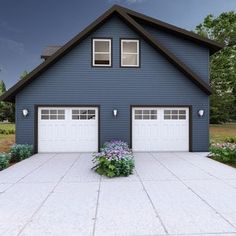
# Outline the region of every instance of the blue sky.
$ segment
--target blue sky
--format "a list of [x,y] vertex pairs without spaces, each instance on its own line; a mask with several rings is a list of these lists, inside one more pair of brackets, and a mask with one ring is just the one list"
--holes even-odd
[[195,26],[202,22],[205,16],[209,14],[218,15],[225,11],[236,10],[236,0],[0,0],[0,76],[0,80],[4,80],[8,88],[18,81],[21,73],[25,70],[30,71],[35,67],[42,62],[40,56],[43,48],[48,45],[62,45],[78,33],[92,21],[114,4],[119,4],[175,25],[190,30],[194,30]]

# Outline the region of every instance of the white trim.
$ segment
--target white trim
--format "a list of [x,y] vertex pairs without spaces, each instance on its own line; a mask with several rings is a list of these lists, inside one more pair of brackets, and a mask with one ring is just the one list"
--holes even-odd
[[[110,67],[111,65],[111,39],[95,39],[97,38],[93,39],[93,45],[92,50],[93,54],[92,63],[94,67],[100,67],[98,66],[105,67],[103,66],[107,67]],[[109,51],[107,52],[95,52],[95,42],[100,42],[98,41],[103,42],[109,42]],[[107,55],[105,54],[109,55],[109,63],[108,65],[102,64],[95,64],[95,57],[96,53],[98,56],[98,54],[102,55],[101,54]]]
[[[140,49],[139,44],[139,40],[129,39],[121,39],[121,59],[120,57],[121,63],[121,67],[139,67],[139,62],[140,64],[139,60],[140,56],[139,57]],[[129,53],[125,52],[125,54],[123,51],[123,42],[133,42],[137,43],[137,52],[135,53]],[[123,56],[124,54],[128,55],[136,55],[137,57],[137,65],[124,65],[123,62]]]

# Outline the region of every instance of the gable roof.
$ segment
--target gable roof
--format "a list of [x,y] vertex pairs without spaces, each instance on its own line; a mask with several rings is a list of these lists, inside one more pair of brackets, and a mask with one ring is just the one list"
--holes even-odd
[[211,54],[212,54],[220,50],[225,46],[217,42],[204,37],[202,37],[197,34],[175,26],[159,20],[134,11],[130,9],[119,6],[122,9],[130,16],[136,21],[139,23],[144,23],[163,30],[170,33],[190,40],[198,44],[203,45],[210,49]]
[[[12,87],[1,96],[0,95],[0,100],[5,101],[14,102],[16,94],[19,92],[30,83],[66,54],[69,52],[90,34],[103,24],[105,21],[115,14],[121,18],[124,21],[135,31],[140,35],[152,46],[183,73],[193,82],[208,95],[211,94],[211,90],[208,84],[205,82],[187,66],[183,63],[173,54],[166,48],[156,39],[145,30],[132,16],[138,16],[143,17],[143,15],[141,14],[119,6],[118,5],[114,5],[82,31],[63,46],[45,61],[28,74],[23,80],[21,80]],[[222,46],[210,40],[206,40],[200,37],[196,36],[199,42],[206,45],[206,41],[209,48],[215,48],[215,51],[220,50]],[[177,27],[172,26],[174,32]],[[196,35],[191,33],[191,37],[194,37]],[[181,34],[186,34],[184,30]],[[150,18],[144,16],[148,19]]]

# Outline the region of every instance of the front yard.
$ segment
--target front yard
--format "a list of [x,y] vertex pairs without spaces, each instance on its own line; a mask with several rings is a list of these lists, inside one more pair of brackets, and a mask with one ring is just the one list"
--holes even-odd
[[0,123],[0,153],[3,152],[8,152],[10,147],[15,143],[15,124]]
[[224,140],[231,137],[235,137],[236,139],[236,123],[228,123],[230,124],[216,125],[210,125],[210,136],[211,142],[219,142],[226,141]]

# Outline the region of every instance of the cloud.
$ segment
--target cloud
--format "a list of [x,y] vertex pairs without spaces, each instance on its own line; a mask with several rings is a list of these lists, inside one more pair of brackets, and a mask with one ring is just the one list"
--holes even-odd
[[19,55],[23,55],[25,52],[25,48],[23,43],[15,41],[15,40],[4,38],[0,38],[0,47],[1,51],[9,50],[7,51],[12,52]]
[[0,31],[4,31],[3,30],[10,32],[16,33],[20,33],[23,31],[19,29],[17,29],[17,28],[10,25],[5,21],[0,21]]

